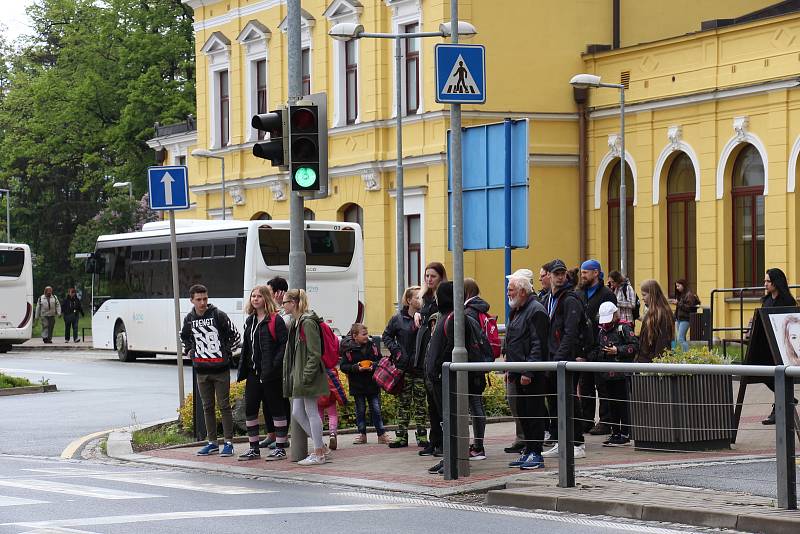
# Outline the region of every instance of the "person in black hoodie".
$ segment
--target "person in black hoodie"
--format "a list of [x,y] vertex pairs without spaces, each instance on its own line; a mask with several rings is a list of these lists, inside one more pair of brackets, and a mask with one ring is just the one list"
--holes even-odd
[[[581,406],[582,417],[589,433],[593,435],[611,434],[611,429],[608,423],[610,415],[607,399],[608,397],[602,373],[581,373],[578,383],[578,388],[581,398],[580,402]],[[601,304],[605,302],[611,302],[616,305],[617,301],[615,293],[605,285],[601,265],[597,260],[591,259],[582,263],[580,270],[580,288],[576,292],[579,298],[583,301],[588,318],[592,321],[592,330],[595,335],[594,341],[596,344],[599,330],[598,314]],[[596,403],[595,398],[595,389],[599,400],[599,422],[594,424]]]
[[[797,302],[790,292],[786,275],[780,268],[771,268],[766,271],[764,281],[766,293],[761,300],[763,308],[778,307],[792,307],[797,306]],[[773,403],[771,412],[767,418],[761,421],[763,425],[775,425],[775,408]],[[767,377],[764,382],[767,387],[774,391],[774,377]]]
[[62,307],[65,326],[65,343],[70,341],[70,330],[72,330],[74,342],[78,343],[78,325],[80,316],[84,315],[82,305],[75,288],[69,288],[68,294],[64,301]]
[[343,338],[340,344],[340,369],[347,375],[349,387],[349,394],[354,398],[355,406],[356,423],[359,434],[353,444],[367,444],[366,423],[366,410],[369,403],[372,422],[378,437],[378,443],[389,444],[382,421],[380,401],[380,390],[373,378],[373,373],[381,356],[378,348],[373,342],[365,325],[358,323],[354,323],[348,335]]
[[420,286],[412,286],[405,290],[402,300],[403,309],[390,319],[382,335],[383,344],[388,350],[396,366],[404,371],[403,388],[398,398],[398,423],[395,440],[389,443],[390,448],[408,447],[408,426],[413,414],[416,427],[416,442],[419,447],[427,447],[429,443],[427,437],[427,412],[426,393],[423,375],[423,361],[416,358],[416,340],[418,329],[414,322],[413,315],[420,310],[421,302],[419,295]]
[[[484,441],[486,421],[483,393],[486,387],[486,375],[482,372],[470,372],[468,376],[469,410],[472,417],[473,434],[474,440],[469,449],[469,460],[483,460],[487,458],[484,447]],[[464,278],[465,315],[473,319],[483,328],[481,316],[488,316],[490,305],[480,297],[480,290],[476,281],[471,278]]]
[[269,455],[268,460],[277,460],[286,458],[285,450],[288,432],[288,422],[282,388],[282,374],[283,360],[288,333],[285,323],[279,315],[270,286],[262,285],[253,288],[245,310],[248,315],[244,327],[244,343],[242,348],[237,377],[237,381],[246,380],[245,389],[245,415],[248,438],[250,449],[239,457],[239,461],[260,459],[258,410],[262,403],[269,408],[264,418],[271,417],[275,430],[276,447]]
[[[193,308],[184,319],[180,335],[184,352],[190,356],[197,378],[198,389],[203,407],[208,443],[196,453],[201,456],[217,453],[224,457],[233,456],[234,452],[232,443],[233,433],[233,423],[230,399],[230,373],[232,352],[240,345],[240,335],[236,328],[225,313],[208,303],[208,289],[203,285],[195,284],[188,289]],[[215,413],[215,398],[222,414],[223,432],[225,441],[221,453],[217,442],[217,427]]]

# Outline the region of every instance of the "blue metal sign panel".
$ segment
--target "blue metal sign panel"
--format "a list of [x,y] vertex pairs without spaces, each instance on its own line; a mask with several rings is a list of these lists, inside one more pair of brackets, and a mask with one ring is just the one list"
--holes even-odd
[[189,208],[188,173],[186,166],[156,166],[148,168],[148,179],[150,206],[152,210],[180,210]]
[[435,48],[435,66],[437,87],[436,96],[436,101],[440,103],[454,103],[475,104],[486,103],[485,47],[481,45],[437,44]]
[[[507,247],[506,225],[510,225],[510,248],[528,247],[529,150],[528,139],[528,119],[463,128],[462,133],[462,161],[464,250],[498,249]],[[449,200],[448,227],[449,246],[452,250],[452,178],[448,170],[448,194]],[[448,169],[450,168],[450,141],[448,132]],[[506,186],[510,191],[510,204],[506,204]]]

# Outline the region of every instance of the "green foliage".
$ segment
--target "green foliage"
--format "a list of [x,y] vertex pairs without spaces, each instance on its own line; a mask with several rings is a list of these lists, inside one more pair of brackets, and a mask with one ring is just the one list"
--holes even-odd
[[177,0],[35,0],[28,10],[32,23],[31,34],[20,39],[11,50],[0,41],[0,61],[7,70],[0,70],[0,187],[12,189],[12,236],[16,241],[30,243],[35,256],[34,276],[37,287],[49,283],[59,291],[82,279],[83,266],[70,261],[72,252],[93,250],[92,236],[106,229],[90,222],[101,210],[127,195],[110,187],[114,181],[131,181],[139,195],[146,189],[146,168],[152,161],[152,151],[144,142],[154,135],[153,123],[179,122],[194,111],[195,96],[193,35],[191,9]]
[[[55,344],[60,344],[64,337],[65,327],[63,317],[57,317],[55,323],[52,335]],[[91,328],[92,321],[90,316],[84,315],[79,318],[78,330],[79,336],[83,328]],[[41,336],[41,321],[37,319],[33,321],[32,334],[32,338],[37,338]],[[87,330],[87,336],[91,336],[91,331]],[[84,308],[88,313],[88,307],[84,306]]]
[[193,442],[194,440],[192,436],[183,431],[178,423],[169,423],[145,429],[134,431],[132,435],[132,443],[135,451],[140,451]]
[[34,385],[28,380],[24,378],[20,377],[16,377],[0,373],[0,389],[4,389],[9,388],[30,386]]
[[718,352],[709,350],[707,346],[690,346],[689,351],[683,351],[679,349],[667,351],[660,357],[653,359],[653,363],[682,364],[712,364],[716,365],[729,363],[731,362],[723,358]]

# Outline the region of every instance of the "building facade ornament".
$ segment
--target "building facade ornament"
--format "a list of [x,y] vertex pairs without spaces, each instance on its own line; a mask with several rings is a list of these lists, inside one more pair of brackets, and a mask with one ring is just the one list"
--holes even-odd
[[621,153],[622,145],[622,140],[620,134],[610,134],[608,137],[608,145],[610,153],[614,157],[620,157]]
[[733,127],[737,141],[742,142],[746,141],[748,133],[749,119],[746,115],[741,117],[735,117],[733,120]]
[[238,185],[229,187],[227,189],[230,196],[233,201],[234,205],[240,206],[246,204],[246,196],[244,188]]
[[275,181],[268,184],[273,196],[274,201],[285,201],[286,199],[285,185],[283,181]]
[[682,127],[679,125],[673,125],[668,128],[667,135],[669,142],[669,146],[672,152],[677,151],[681,149],[682,133]]
[[365,184],[366,191],[377,191],[381,190],[380,174],[377,170],[373,168],[363,170],[361,176]]

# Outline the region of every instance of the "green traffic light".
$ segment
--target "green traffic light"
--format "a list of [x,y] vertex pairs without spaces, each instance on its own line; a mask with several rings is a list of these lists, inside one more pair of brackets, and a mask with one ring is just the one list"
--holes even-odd
[[300,167],[295,171],[294,178],[295,182],[302,188],[306,188],[311,187],[315,183],[317,179],[317,175],[313,168],[305,167]]

